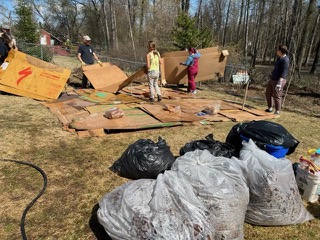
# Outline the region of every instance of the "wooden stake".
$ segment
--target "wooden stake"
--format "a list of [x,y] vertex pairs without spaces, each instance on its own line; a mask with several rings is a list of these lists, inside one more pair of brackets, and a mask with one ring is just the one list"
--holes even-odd
[[242,108],[242,112],[244,109],[245,103],[247,95],[249,85],[250,79],[247,81],[246,88],[244,98]]

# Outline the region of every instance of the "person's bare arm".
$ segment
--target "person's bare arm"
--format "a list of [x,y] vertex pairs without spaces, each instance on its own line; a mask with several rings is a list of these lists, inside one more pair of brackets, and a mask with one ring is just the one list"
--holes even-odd
[[85,64],[82,59],[81,57],[81,53],[77,53],[79,54],[77,56],[82,65],[86,65]]
[[99,62],[99,59],[95,53],[96,52],[93,52],[93,56],[95,60]]
[[148,53],[146,57],[146,63],[147,69],[149,72],[150,66],[150,56]]

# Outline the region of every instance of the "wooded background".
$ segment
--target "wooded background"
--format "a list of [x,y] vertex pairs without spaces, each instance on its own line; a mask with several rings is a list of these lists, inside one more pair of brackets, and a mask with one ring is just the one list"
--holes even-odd
[[[70,44],[76,46],[82,42],[81,37],[88,34],[92,39],[93,44],[100,49],[105,49],[110,55],[124,58],[135,61],[144,61],[147,43],[150,39],[155,41],[160,52],[182,49],[192,45],[198,48],[218,45],[225,49],[233,49],[235,54],[241,58],[241,62],[251,67],[255,66],[257,62],[272,63],[275,58],[275,51],[278,44],[288,45],[291,61],[295,61],[298,71],[307,66],[309,72],[315,74],[319,62],[320,42],[320,0],[314,0],[174,0],[40,0],[16,0],[16,7],[10,9],[4,5],[1,6],[0,11],[4,17],[3,23],[13,26],[13,33],[19,38],[25,37],[28,33],[33,32],[34,26],[38,29],[43,28],[66,44]],[[28,18],[36,24],[26,24],[26,15],[31,14]]]

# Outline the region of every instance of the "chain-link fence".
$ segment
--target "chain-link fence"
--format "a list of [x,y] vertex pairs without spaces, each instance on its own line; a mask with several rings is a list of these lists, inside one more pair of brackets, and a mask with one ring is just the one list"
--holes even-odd
[[[72,57],[77,58],[77,52],[78,46],[74,46],[68,47],[60,45],[54,45],[50,46],[19,41],[17,42],[17,46],[20,51],[37,58],[43,60],[47,62],[51,62],[54,55],[58,55]],[[99,59],[105,62],[109,62],[120,67],[122,70],[129,71],[134,71],[142,67],[146,63],[141,61],[134,61],[122,58],[121,56],[115,56],[115,53],[112,57],[107,53],[105,48],[98,47],[94,47],[96,53],[99,57]]]
[[18,50],[32,56],[38,58],[47,62],[51,62],[54,53],[54,49],[53,46],[48,46],[39,44],[29,43],[18,41],[17,44]]

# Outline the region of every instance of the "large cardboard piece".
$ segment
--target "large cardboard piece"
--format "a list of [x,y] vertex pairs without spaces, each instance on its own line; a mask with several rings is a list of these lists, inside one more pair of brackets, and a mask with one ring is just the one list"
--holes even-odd
[[109,63],[102,63],[102,67],[98,64],[90,65],[83,66],[83,71],[86,76],[95,89],[103,90],[114,93],[118,92],[120,84],[121,85],[128,78],[126,74],[118,67],[116,65],[112,65]]
[[13,50],[11,50],[6,61],[8,65],[5,69],[0,69],[0,90],[22,96],[30,97],[39,100],[44,100],[51,101],[58,98],[64,87],[71,73],[71,70],[63,68],[36,58],[21,52]]
[[[223,53],[219,51],[217,47],[199,49],[201,56],[199,60],[199,71],[196,77],[195,81],[197,82],[209,80],[219,77],[223,77],[227,59],[226,49]],[[164,71],[162,71],[163,78],[165,79],[168,84],[183,84],[187,83],[187,67],[180,65],[180,62],[185,62],[188,56],[188,51],[176,51],[162,54],[164,65]]]

